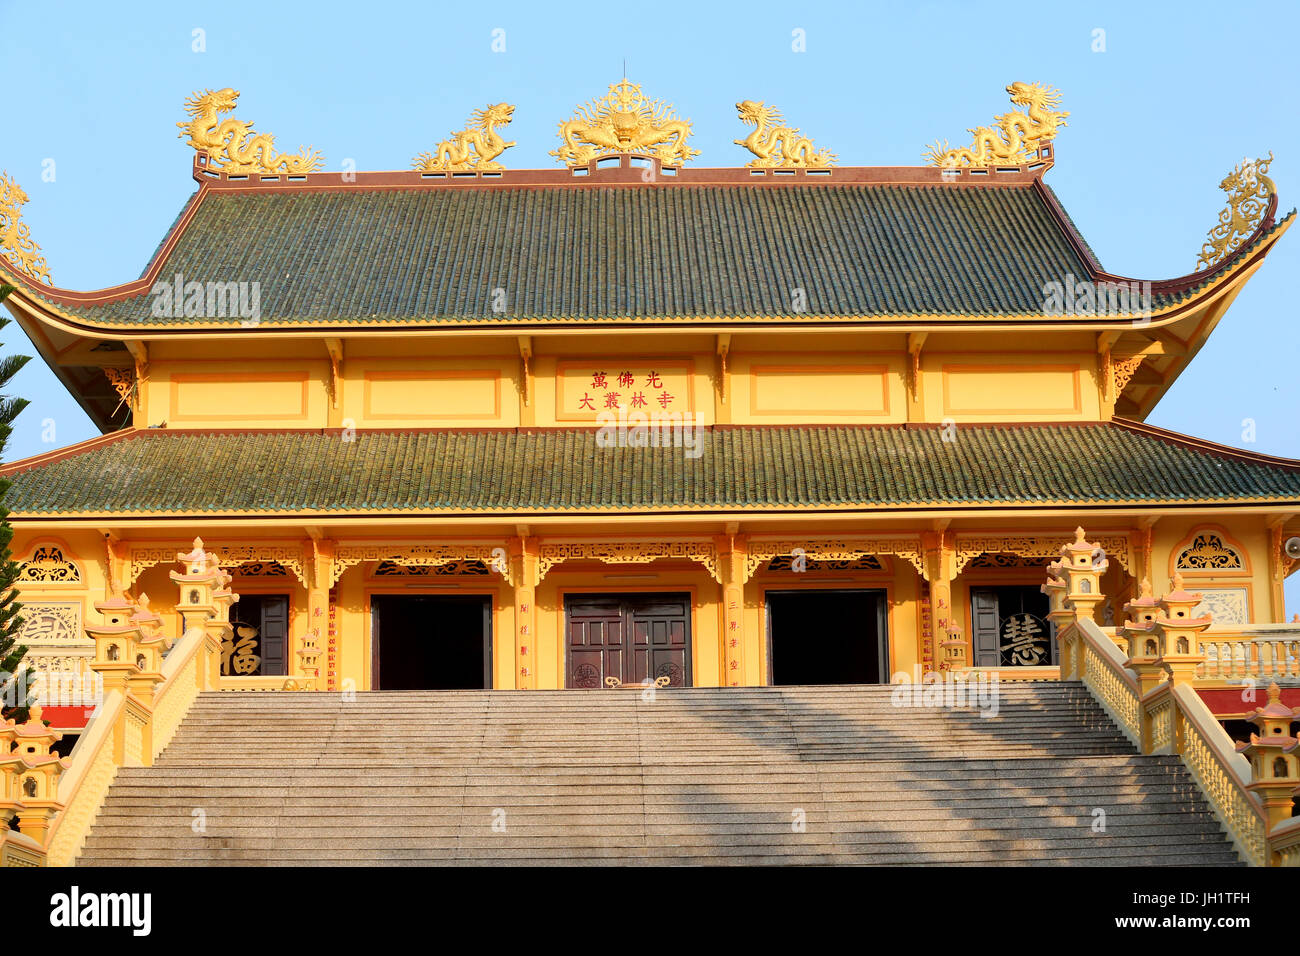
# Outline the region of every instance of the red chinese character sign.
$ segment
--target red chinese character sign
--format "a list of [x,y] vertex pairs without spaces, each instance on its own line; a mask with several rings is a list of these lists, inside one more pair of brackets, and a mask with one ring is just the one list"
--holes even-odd
[[649,416],[694,413],[694,367],[692,362],[643,360],[628,361],[597,356],[589,360],[562,361],[556,365],[556,419],[560,421],[595,422],[603,415],[638,412]]

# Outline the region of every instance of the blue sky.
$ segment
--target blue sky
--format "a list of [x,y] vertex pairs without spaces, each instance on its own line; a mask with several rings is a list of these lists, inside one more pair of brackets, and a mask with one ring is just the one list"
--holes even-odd
[[[488,101],[516,103],[506,162],[513,167],[552,166],[556,124],[620,77],[625,59],[630,78],[692,120],[701,166],[744,163],[733,105],[739,98],[766,99],[849,165],[919,164],[922,149],[938,137],[960,142],[966,129],[1010,108],[1003,87],[1017,78],[1057,86],[1071,115],[1047,177],[1108,271],[1155,279],[1187,274],[1224,200],[1217,184],[1243,156],[1275,151],[1272,170],[1285,212],[1300,194],[1295,63],[1284,53],[1300,24],[1298,5],[1189,3],[986,4],[952,3],[539,4],[317,3],[225,9],[180,3],[1,3],[8,88],[0,162],[32,199],[23,212],[59,286],[89,290],[136,278],[191,192],[191,150],[176,136],[184,99],[195,89],[231,86],[242,91],[237,116],[276,136],[279,148],[315,145],[335,170],[348,158],[360,169],[402,169]],[[1270,454],[1300,457],[1300,377],[1292,277],[1300,273],[1300,237],[1288,234],[1244,290],[1210,341],[1148,419],[1157,425]],[[42,452],[42,420],[54,419],[58,447],[92,436],[94,428],[38,358],[15,380],[13,391],[32,399],[9,444],[10,459]],[[12,323],[0,337],[6,352],[34,352]],[[1243,440],[1243,420],[1255,421],[1255,441]],[[492,52],[496,30],[504,30],[505,52]],[[795,30],[803,31],[805,52],[791,49]],[[1291,605],[1300,604],[1300,581],[1293,577]],[[204,52],[195,52],[194,30],[203,30]],[[1104,52],[1093,51],[1098,30],[1104,30]],[[54,182],[42,180],[53,159]]]

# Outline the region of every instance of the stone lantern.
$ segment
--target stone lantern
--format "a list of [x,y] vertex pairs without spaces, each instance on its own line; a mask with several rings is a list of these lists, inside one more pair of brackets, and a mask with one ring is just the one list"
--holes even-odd
[[1096,606],[1105,599],[1101,591],[1101,578],[1108,568],[1108,561],[1103,550],[1097,545],[1086,541],[1084,528],[1078,527],[1075,532],[1075,541],[1062,546],[1060,567],[1067,585],[1065,606],[1073,610],[1077,618],[1093,619]]
[[104,691],[124,690],[130,677],[138,670],[136,645],[140,635],[139,627],[131,620],[138,610],[135,603],[127,598],[116,581],[112,587],[112,596],[107,600],[95,603],[95,607],[104,617],[104,622],[97,625],[84,625],[84,631],[95,641],[96,655],[89,667],[102,676]]
[[942,669],[949,670],[959,670],[965,667],[967,660],[966,643],[960,628],[955,622],[949,624],[946,629],[947,638],[940,643],[944,656]]
[[132,616],[131,621],[138,629],[139,636],[136,642],[136,653],[135,662],[139,672],[130,676],[128,682],[134,695],[148,706],[152,706],[153,696],[157,685],[163,681],[162,664],[166,652],[173,642],[162,630],[162,618],[149,607],[149,600],[147,594],[142,594],[138,602],[136,613]]
[[170,579],[179,586],[177,610],[181,615],[185,633],[194,627],[205,628],[208,621],[218,616],[218,607],[215,594],[223,588],[225,575],[217,565],[216,558],[205,551],[201,537],[195,537],[192,551],[178,554],[176,559],[186,567],[182,572],[170,572]]
[[1125,642],[1128,656],[1125,665],[1137,674],[1141,696],[1145,695],[1165,680],[1164,669],[1158,661],[1160,657],[1160,645],[1156,622],[1161,610],[1160,602],[1154,595],[1150,579],[1143,579],[1140,585],[1140,595],[1124,605],[1123,611],[1129,616],[1117,630],[1117,635]]
[[1291,709],[1281,703],[1279,686],[1274,682],[1268,687],[1268,705],[1257,709],[1247,720],[1259,728],[1259,734],[1251,733],[1249,742],[1238,744],[1236,749],[1247,757],[1251,764],[1252,782],[1246,786],[1259,797],[1265,810],[1268,830],[1291,818],[1295,791],[1300,781],[1300,749],[1291,733],[1291,723],[1300,717],[1300,709]]
[[10,818],[16,814],[20,832],[43,845],[49,824],[64,805],[58,801],[58,780],[69,763],[50,750],[63,735],[46,727],[42,720],[42,708],[38,705],[32,705],[27,723],[14,726],[10,720],[4,736],[12,739],[13,752],[0,756],[0,770],[4,782],[3,805]]
[[1160,602],[1161,613],[1155,619],[1160,655],[1157,661],[1169,675],[1175,685],[1194,680],[1196,668],[1205,662],[1205,657],[1199,651],[1199,634],[1209,628],[1212,622],[1212,615],[1206,613],[1198,617],[1193,617],[1194,610],[1202,601],[1204,595],[1185,591],[1181,574],[1175,574],[1172,583],[1174,590],[1165,595]]

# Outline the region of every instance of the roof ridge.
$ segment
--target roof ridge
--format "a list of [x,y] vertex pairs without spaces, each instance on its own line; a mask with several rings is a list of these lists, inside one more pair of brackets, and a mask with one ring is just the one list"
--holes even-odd
[[1208,452],[1245,461],[1291,469],[1300,470],[1300,459],[1296,459],[1270,455],[1241,449],[1167,429],[1147,423],[1116,416],[1111,421],[1118,427],[1184,447]]

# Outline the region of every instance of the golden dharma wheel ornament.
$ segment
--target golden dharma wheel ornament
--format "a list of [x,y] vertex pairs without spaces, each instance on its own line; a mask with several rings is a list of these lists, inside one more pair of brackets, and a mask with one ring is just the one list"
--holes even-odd
[[21,207],[29,201],[28,194],[4,171],[0,176],[0,254],[17,270],[47,285],[52,285],[48,266],[38,244],[31,238],[29,228],[21,219]]
[[1196,272],[1216,264],[1235,251],[1253,234],[1266,214],[1275,191],[1275,184],[1266,174],[1273,159],[1271,150],[1267,159],[1243,159],[1219,185],[1228,195],[1227,207],[1220,212],[1218,223],[1209,231],[1196,265]]
[[744,123],[756,127],[745,139],[732,141],[753,153],[757,157],[746,165],[751,168],[832,168],[837,158],[828,150],[816,150],[811,138],[802,135],[799,129],[786,126],[780,110],[759,101],[745,100],[736,104],[739,119]]
[[1038,84],[1015,82],[1005,88],[1014,105],[1028,107],[1027,111],[1012,111],[996,117],[994,125],[967,130],[975,137],[970,147],[949,148],[947,141],[937,142],[923,155],[931,165],[942,167],[987,167],[1003,165],[1024,165],[1034,161],[1041,146],[1055,137],[1058,127],[1065,126],[1069,111],[1057,111],[1062,95],[1054,88]]
[[697,156],[699,151],[686,145],[692,129],[690,121],[678,118],[672,106],[660,100],[650,100],[642,94],[640,86],[633,84],[625,77],[621,82],[611,85],[606,96],[578,107],[573,117],[559,124],[559,134],[563,145],[549,153],[568,166],[585,165],[597,156],[628,153],[654,157],[666,165],[678,166]]
[[206,157],[208,167],[229,174],[265,173],[270,174],[302,174],[322,169],[324,158],[310,147],[301,147],[298,154],[276,154],[273,147],[274,137],[270,134],[253,134],[253,124],[222,116],[234,110],[240,92],[229,87],[217,91],[207,90],[192,95],[185,103],[190,120],[176,124],[180,129],[179,138],[189,137],[187,144]]
[[498,103],[476,111],[471,115],[467,129],[451,134],[450,138],[439,143],[432,152],[423,152],[413,159],[413,169],[425,171],[473,171],[500,170],[505,167],[494,160],[505,150],[516,145],[515,141],[505,141],[496,130],[511,123],[514,106],[506,103]]

